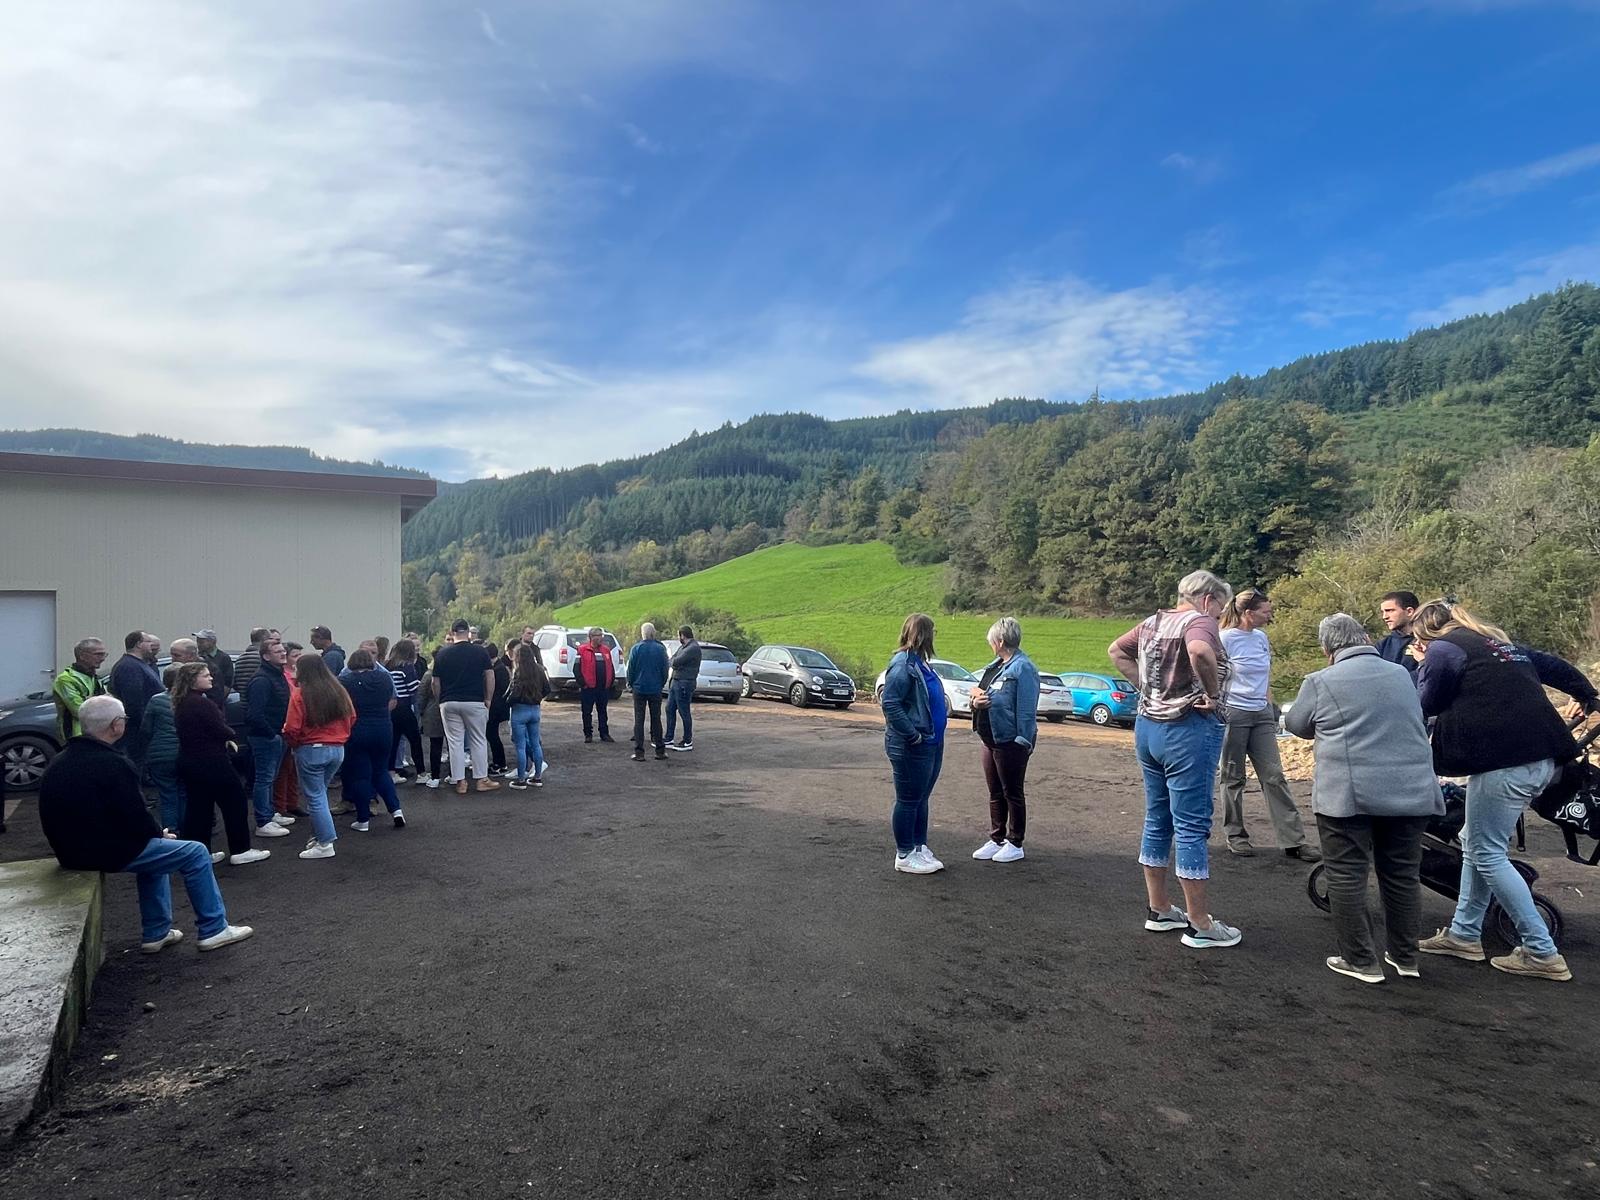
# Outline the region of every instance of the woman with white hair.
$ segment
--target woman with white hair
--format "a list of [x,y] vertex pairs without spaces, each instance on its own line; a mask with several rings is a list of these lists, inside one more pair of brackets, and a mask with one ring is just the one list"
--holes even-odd
[[1028,763],[1037,739],[1037,708],[1040,684],[1037,668],[1020,649],[1022,631],[1016,619],[1008,616],[994,622],[986,637],[996,658],[981,672],[979,686],[971,691],[974,727],[982,743],[982,764],[989,794],[990,838],[972,854],[975,859],[1007,864],[1022,859],[1026,819],[1024,787]]
[[[1116,639],[1107,650],[1112,662],[1140,693],[1134,741],[1145,783],[1146,814],[1139,858],[1148,892],[1147,931],[1183,930],[1182,943],[1196,949],[1227,947],[1240,943],[1242,932],[1212,917],[1207,908],[1208,840],[1212,822],[1214,783],[1224,734],[1220,698],[1229,671],[1217,620],[1232,595],[1232,587],[1207,570],[1196,570],[1179,581],[1177,607],[1159,611]],[[1176,873],[1185,897],[1186,911],[1171,904],[1167,879],[1176,841]]]
[[[1312,802],[1325,854],[1328,895],[1339,955],[1325,960],[1329,969],[1368,984],[1383,983],[1385,961],[1402,977],[1418,977],[1416,942],[1419,929],[1421,843],[1429,818],[1444,811],[1421,707],[1409,671],[1382,657],[1359,620],[1338,612],[1320,622],[1317,640],[1330,665],[1307,676],[1285,720],[1286,730],[1301,738],[1314,738],[1317,763]],[[1375,867],[1383,909],[1387,951],[1379,962],[1367,903],[1368,875]]]

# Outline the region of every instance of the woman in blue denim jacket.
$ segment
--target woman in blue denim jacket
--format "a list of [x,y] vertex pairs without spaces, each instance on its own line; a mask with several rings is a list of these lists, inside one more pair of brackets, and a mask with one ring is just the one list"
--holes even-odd
[[947,709],[942,684],[927,663],[933,654],[934,623],[928,615],[916,612],[907,617],[902,629],[899,649],[889,662],[880,703],[886,724],[885,745],[893,775],[896,798],[892,814],[892,827],[896,844],[895,871],[928,875],[944,867],[927,846],[930,795],[941,769]]
[[1021,625],[1012,617],[1002,617],[992,625],[986,637],[996,657],[981,673],[979,686],[972,693],[975,730],[983,744],[982,763],[990,798],[990,839],[972,854],[975,859],[1005,863],[1022,860],[1026,818],[1024,786],[1027,767],[1037,736],[1037,706],[1040,686],[1038,669],[1020,649]]

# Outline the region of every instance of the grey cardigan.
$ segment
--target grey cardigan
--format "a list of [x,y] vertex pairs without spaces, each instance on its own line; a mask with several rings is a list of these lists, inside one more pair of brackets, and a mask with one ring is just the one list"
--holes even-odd
[[1412,677],[1403,666],[1383,660],[1374,646],[1355,646],[1339,652],[1331,666],[1307,676],[1283,723],[1290,734],[1315,740],[1316,763],[1312,802],[1315,813],[1336,818],[1364,815],[1392,817],[1442,815],[1444,807],[1420,704]]

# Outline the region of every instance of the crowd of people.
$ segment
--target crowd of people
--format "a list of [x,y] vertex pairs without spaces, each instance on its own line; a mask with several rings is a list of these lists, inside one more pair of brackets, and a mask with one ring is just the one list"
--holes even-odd
[[[1424,604],[1410,591],[1390,592],[1379,603],[1389,633],[1376,646],[1358,619],[1338,612],[1322,620],[1317,637],[1328,666],[1307,676],[1283,720],[1288,733],[1315,741],[1316,768],[1311,801],[1322,849],[1311,846],[1281,767],[1270,687],[1272,603],[1260,588],[1238,591],[1204,569],[1181,580],[1175,607],[1155,612],[1110,643],[1107,656],[1140,696],[1133,740],[1147,800],[1138,858],[1147,894],[1146,931],[1179,933],[1183,945],[1197,949],[1236,947],[1244,934],[1211,914],[1209,845],[1217,790],[1221,788],[1228,849],[1241,857],[1255,854],[1242,812],[1246,759],[1255,769],[1283,853],[1307,863],[1324,861],[1338,953],[1325,961],[1330,970],[1365,983],[1383,983],[1386,965],[1402,977],[1418,977],[1420,953],[1485,961],[1481,933],[1491,897],[1514,921],[1520,943],[1490,965],[1513,976],[1570,981],[1571,971],[1534,903],[1528,883],[1509,861],[1509,842],[1522,811],[1578,753],[1569,723],[1600,711],[1600,695],[1580,670],[1560,658],[1514,642],[1504,631],[1443,598]],[[927,844],[930,798],[943,764],[946,715],[943,687],[933,669],[935,623],[918,612],[907,617],[885,677],[881,708],[895,793],[891,822],[897,872],[928,875],[945,868]],[[970,694],[989,799],[990,837],[971,857],[1006,864],[1024,858],[1026,768],[1037,741],[1038,672],[1021,649],[1022,627],[1007,616],[987,632],[994,656]],[[1430,820],[1444,812],[1440,777],[1465,778],[1466,803],[1459,896],[1450,926],[1420,937],[1422,840]],[[1386,947],[1380,959],[1367,906],[1368,879],[1375,872],[1382,901]],[[1561,712],[1547,699],[1546,686],[1572,698]],[[1183,904],[1173,902],[1170,879],[1175,872]]]
[[[133,873],[137,877],[146,952],[157,953],[183,938],[171,925],[170,874],[182,874],[200,925],[198,947],[206,951],[247,938],[252,929],[228,924],[213,869],[223,862],[244,867],[272,856],[263,843],[290,836],[301,819],[312,831],[298,857],[311,862],[336,857],[337,816],[353,814],[349,829],[368,834],[378,801],[398,831],[408,827],[399,789],[406,785],[483,792],[543,788],[549,767],[540,737],[542,705],[554,691],[531,626],[503,650],[458,619],[444,644],[423,655],[420,636],[366,639],[348,655],[322,624],[309,631],[310,649],[265,626],[251,630],[248,647],[235,658],[220,649],[212,629],[175,639],[163,671],[160,639],[142,629],[126,635],[124,655],[102,675],[108,652],[101,638],[83,638],[53,687],[63,747],[40,782],[39,813],[46,837],[64,868]],[[671,657],[649,625],[630,658],[635,705],[634,759],[644,760],[644,713],[649,712],[658,759],[681,716],[684,737],[671,748],[692,750],[691,706],[701,652],[690,627],[680,629],[680,649]],[[609,651],[596,627],[578,657],[586,743],[591,742],[590,715],[598,709],[601,741],[610,742],[605,697],[614,681]],[[508,723],[515,753],[512,767],[499,732]],[[667,735],[660,730],[661,701],[671,690]],[[226,848],[212,851],[213,830],[219,816]]]

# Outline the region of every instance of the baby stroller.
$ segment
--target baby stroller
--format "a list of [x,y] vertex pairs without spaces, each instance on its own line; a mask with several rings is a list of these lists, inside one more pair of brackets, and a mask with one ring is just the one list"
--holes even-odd
[[[1456,783],[1443,784],[1446,813],[1431,819],[1422,841],[1420,880],[1423,886],[1453,901],[1458,900],[1463,850],[1459,838],[1465,819],[1465,790]],[[1535,906],[1554,939],[1559,943],[1564,925],[1564,917],[1556,903],[1532,888],[1538,877],[1537,870],[1523,860],[1511,859],[1511,865],[1529,884]],[[1514,947],[1521,943],[1514,920],[1492,897],[1484,917],[1484,929],[1492,932],[1505,946]],[[1307,891],[1312,903],[1325,912],[1330,910],[1325,877],[1325,864],[1318,864],[1307,879]],[[1524,822],[1519,818],[1516,831],[1516,848],[1525,850]]]

